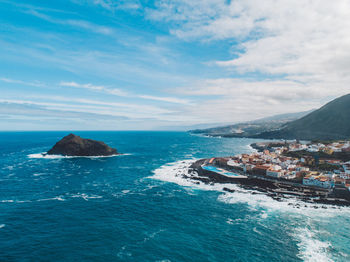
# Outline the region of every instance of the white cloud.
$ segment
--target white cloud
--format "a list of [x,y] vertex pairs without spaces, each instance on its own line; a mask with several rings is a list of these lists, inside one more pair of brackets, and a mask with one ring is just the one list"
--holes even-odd
[[28,81],[27,82],[25,81],[19,80],[7,78],[4,77],[0,77],[0,81],[7,83],[14,84],[19,84],[28,86],[43,87],[46,85],[38,81],[32,81],[34,82]]
[[115,1],[111,0],[93,0],[93,3],[102,7],[108,10],[113,11],[117,9],[126,10],[135,10],[141,8],[141,5],[139,1],[137,0],[119,0]]
[[76,27],[80,27],[80,28],[92,31],[96,33],[98,33],[106,35],[111,35],[113,32],[114,31],[110,28],[105,26],[97,25],[88,21],[82,20],[78,20],[70,19],[68,20],[63,20],[59,21],[59,23],[69,25]]
[[237,97],[247,96],[258,97],[269,99],[274,99],[278,101],[287,101],[311,99],[320,99],[326,97],[338,96],[346,94],[348,90],[346,82],[342,83],[343,84],[336,89],[331,89],[328,83],[316,82],[304,83],[286,79],[278,80],[249,80],[237,78],[223,78],[219,79],[212,79],[202,80],[185,87],[176,89],[176,92],[185,95],[212,96]]
[[[280,0],[266,0],[262,1],[252,0],[236,0],[232,1],[220,0],[162,0],[156,2],[157,9],[148,9],[148,19],[167,22],[173,35],[187,41],[233,41],[231,59],[215,62],[216,65],[243,78],[223,78],[202,80],[194,83],[189,83],[186,87],[177,89],[178,94],[204,96],[205,101],[197,106],[195,110],[188,112],[216,121],[234,121],[240,119],[251,119],[261,116],[279,113],[307,110],[319,106],[335,97],[349,93],[350,71],[350,2],[346,0],[331,1],[317,0],[302,0],[298,1]],[[254,73],[251,80],[246,78],[249,73]]]
[[24,12],[49,22],[51,23],[63,25],[70,26],[87,30],[95,33],[107,35],[111,35],[113,33],[113,29],[112,29],[108,27],[99,25],[85,20],[75,19],[59,19],[37,11],[36,9],[29,9]]
[[160,97],[158,96],[142,95],[137,96],[140,98],[152,100],[167,102],[171,103],[186,104],[190,104],[191,102],[187,99],[182,99],[174,97]]
[[[208,122],[232,122],[252,119],[273,114],[306,110],[317,107],[334,98],[349,92],[350,72],[350,2],[346,0],[329,1],[321,0],[263,0],[191,0],[156,0],[156,9],[146,9],[146,17],[169,27],[169,32],[181,40],[206,42],[205,50],[217,48],[216,42],[223,41],[227,44],[232,43],[231,49],[227,50],[228,57],[219,61],[211,61],[210,65],[217,67],[211,76],[217,73],[217,78],[193,81],[187,74],[181,75],[177,74],[178,62],[185,62],[180,49],[175,50],[180,53],[175,55],[171,47],[162,49],[164,45],[152,44],[143,38],[126,38],[122,40],[126,51],[120,52],[112,52],[108,49],[71,48],[54,50],[55,55],[35,48],[34,44],[15,45],[9,44],[4,51],[26,58],[29,63],[43,62],[73,73],[77,76],[90,74],[99,79],[115,80],[136,87],[149,95],[127,92],[122,89],[89,83],[61,82],[61,86],[84,89],[124,97],[134,103],[116,103],[83,99],[67,101],[62,98],[58,99],[59,103],[39,104],[51,108],[68,108],[76,110],[93,111],[118,114],[145,119],[151,115],[162,120],[171,119],[181,121]],[[49,22],[108,35],[119,30],[77,19],[61,19],[48,15],[50,11],[27,7],[29,13]],[[122,9],[131,11],[141,6],[138,1],[88,0],[71,0],[100,6],[111,11]],[[168,83],[172,86],[183,86],[174,90],[175,96],[156,94],[150,92]],[[40,85],[40,83],[1,78],[1,82],[31,85]],[[156,101],[169,103],[164,108],[156,106],[152,107],[145,105],[150,103],[164,105]],[[185,96],[199,96],[194,101]],[[230,72],[236,78],[229,78]],[[42,101],[31,101],[37,103],[46,103]]]
[[124,91],[120,89],[113,88],[108,88],[104,86],[100,85],[94,85],[89,83],[87,84],[81,84],[74,82],[62,82],[58,85],[66,87],[84,88],[89,89],[94,91],[98,91],[118,96],[133,98],[139,98],[149,100],[161,101],[163,102],[179,104],[190,104],[190,101],[187,99],[182,99],[175,97],[166,97],[147,95],[141,95],[131,94]]
[[128,93],[122,90],[114,88],[108,88],[104,86],[94,85],[89,83],[87,84],[81,84],[74,82],[62,82],[61,81],[60,86],[70,87],[83,88],[92,90],[96,91],[100,91],[106,93],[118,96],[128,96]]
[[225,61],[217,61],[218,65],[228,67],[242,73],[258,71],[269,74],[286,74],[290,77],[304,75],[312,75],[323,81],[328,79],[329,75],[340,78],[348,74],[350,67],[350,13],[350,2],[346,0],[331,1],[315,0],[311,1],[307,0],[296,1],[282,0],[278,1],[272,0],[259,1],[253,0],[237,0],[233,1],[217,0],[207,0],[189,1],[181,0],[169,1],[165,0],[157,2],[158,9],[148,11],[148,17],[157,20],[164,20],[172,23],[170,31],[178,37],[193,40],[199,39],[206,40],[218,40],[237,39],[240,44],[233,47],[242,51],[237,58]]
[[168,114],[176,112],[174,111],[153,106],[133,104],[131,103],[121,103],[98,101],[99,100],[80,99],[68,98],[56,96],[35,96],[35,99],[0,99],[0,103],[9,103],[27,105],[32,105],[41,106],[51,110],[55,110],[75,112],[117,117],[124,117],[132,119],[149,119],[168,120]]
[[190,115],[201,120],[196,122],[234,122],[252,120],[267,116],[285,113],[299,112],[317,108],[329,101],[348,92],[348,86],[346,82],[339,85],[337,89],[332,89],[328,83],[318,82],[314,82],[306,84],[290,80],[266,80],[262,81],[226,78],[220,79],[208,79],[192,83],[188,86],[176,89],[176,93],[183,95],[187,95],[201,97],[201,101],[192,107],[184,107],[184,115]]

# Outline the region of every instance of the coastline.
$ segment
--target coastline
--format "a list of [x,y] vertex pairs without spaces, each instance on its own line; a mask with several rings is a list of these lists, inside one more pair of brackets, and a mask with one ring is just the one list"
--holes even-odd
[[[279,201],[283,201],[283,199],[296,198],[306,203],[331,205],[340,206],[350,206],[350,199],[344,199],[333,193],[327,189],[313,187],[300,184],[292,183],[286,181],[251,175],[239,170],[235,170],[234,172],[242,176],[246,176],[246,178],[238,177],[240,178],[229,177],[213,171],[206,170],[202,167],[210,159],[200,159],[191,164],[190,168],[189,177],[185,177],[195,180],[200,181],[206,184],[214,183],[227,184],[234,184],[246,190],[252,190],[263,193],[275,200]],[[224,188],[225,191],[229,192],[233,192],[235,191],[228,188]],[[319,208],[316,205],[315,208]]]

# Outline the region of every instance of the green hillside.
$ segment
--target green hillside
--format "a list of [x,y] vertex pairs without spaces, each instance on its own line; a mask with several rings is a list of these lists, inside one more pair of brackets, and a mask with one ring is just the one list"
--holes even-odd
[[324,140],[329,139],[345,139],[350,138],[350,94],[338,98],[328,103],[319,109],[297,120],[287,123],[279,130],[260,133],[262,134],[255,136],[261,138],[270,138],[293,139],[302,139],[309,140],[320,139]]

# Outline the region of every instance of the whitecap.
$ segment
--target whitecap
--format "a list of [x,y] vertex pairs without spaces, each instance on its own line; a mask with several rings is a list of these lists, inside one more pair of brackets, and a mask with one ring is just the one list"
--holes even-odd
[[0,229],[5,227],[7,225],[3,224],[0,224]]
[[33,176],[36,176],[34,177],[45,175],[42,173],[34,173]]
[[102,198],[102,196],[96,195],[88,195],[84,193],[77,193],[79,194],[74,194],[70,196],[73,198],[81,198],[85,200],[86,201],[88,201],[90,199],[98,199]]
[[0,203],[22,203],[31,202],[31,200],[17,200],[9,199],[7,200],[1,200]]
[[259,231],[256,227],[253,227],[253,231],[258,234],[261,235],[263,235],[263,233]]
[[11,203],[15,202],[15,201],[11,199],[9,200],[1,200],[0,202],[5,203]]
[[108,158],[120,156],[127,156],[132,154],[118,154],[106,156],[72,156],[54,155],[49,155],[45,153],[47,152],[43,152],[41,153],[30,154],[29,153],[28,158],[35,159],[63,159],[82,158],[88,158],[92,159],[101,158]]
[[131,257],[132,255],[132,253],[127,251],[126,250],[127,246],[126,245],[122,247],[121,248],[117,255],[119,258],[123,258],[124,259],[126,257]]
[[58,196],[56,197],[50,198],[40,199],[35,200],[39,202],[44,201],[53,201],[51,200],[65,201],[65,199],[60,196]]
[[307,228],[297,228],[294,236],[299,242],[297,245],[299,250],[298,257],[304,261],[313,262],[326,262],[333,261],[330,256],[329,251],[332,247],[330,242],[325,241],[321,241],[315,238],[315,230],[312,231]]
[[148,236],[144,238],[143,241],[144,242],[146,242],[150,240],[151,239],[152,239],[157,235],[166,230],[163,229],[161,229],[159,230],[154,232],[149,234],[150,233],[145,234]]
[[9,165],[5,167],[3,167],[3,169],[7,169],[11,171],[12,169],[13,171],[14,167],[13,165]]
[[227,224],[232,224],[230,225],[235,224],[235,220],[234,220],[230,218],[229,217],[226,221]]

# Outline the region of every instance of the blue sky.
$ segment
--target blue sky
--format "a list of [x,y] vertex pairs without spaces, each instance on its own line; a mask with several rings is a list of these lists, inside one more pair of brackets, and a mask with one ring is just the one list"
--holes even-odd
[[264,4],[251,0],[222,1],[218,0],[130,1],[96,0],[19,1],[0,0],[0,130],[129,130],[180,129],[199,124],[233,123],[281,113],[304,111],[315,108],[332,99],[348,92],[350,57],[348,47],[350,43],[349,2],[340,0],[336,3],[303,0],[297,3],[267,0]]

